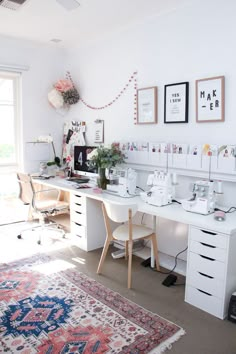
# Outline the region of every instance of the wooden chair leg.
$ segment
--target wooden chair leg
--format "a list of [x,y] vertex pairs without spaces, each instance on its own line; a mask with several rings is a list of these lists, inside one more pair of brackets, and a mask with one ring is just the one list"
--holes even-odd
[[110,235],[107,235],[107,236],[103,249],[101,257],[99,263],[97,270],[97,274],[100,274],[101,273],[101,269],[102,267],[107,254],[108,249],[110,244],[111,239]]
[[129,241],[128,244],[129,255],[128,264],[128,289],[132,288],[131,287],[132,279],[132,273],[131,275],[132,269],[132,255],[133,241]]
[[129,242],[127,241],[125,241],[125,258],[127,261],[128,257],[128,246]]
[[156,268],[159,272],[160,271],[160,267],[158,253],[157,238],[156,234],[153,234],[151,238],[152,238],[153,252],[155,258],[156,264]]

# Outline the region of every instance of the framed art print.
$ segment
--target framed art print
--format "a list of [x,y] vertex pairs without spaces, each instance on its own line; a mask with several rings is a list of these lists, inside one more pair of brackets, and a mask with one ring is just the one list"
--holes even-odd
[[137,112],[138,116],[137,120],[137,124],[150,124],[157,123],[157,87],[155,86],[156,87],[151,87],[140,89],[137,90]]
[[188,123],[188,104],[189,86],[189,82],[182,82],[173,84],[165,85],[165,91],[164,112],[164,123]]
[[224,121],[224,76],[218,76],[216,77],[208,78],[204,79],[196,80],[196,122],[220,122]]

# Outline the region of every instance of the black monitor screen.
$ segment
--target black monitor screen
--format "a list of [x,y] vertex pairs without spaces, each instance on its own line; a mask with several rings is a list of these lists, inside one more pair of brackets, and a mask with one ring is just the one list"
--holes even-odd
[[95,167],[91,167],[87,158],[87,155],[93,150],[97,148],[93,146],[74,146],[74,170],[80,172],[97,173],[97,171]]

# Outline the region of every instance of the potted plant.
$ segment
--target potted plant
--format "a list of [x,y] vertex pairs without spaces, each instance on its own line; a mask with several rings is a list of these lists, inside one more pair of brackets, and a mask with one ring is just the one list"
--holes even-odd
[[57,156],[56,155],[55,149],[53,141],[51,141],[53,151],[54,155],[54,160],[52,161],[48,161],[47,164],[48,167],[54,166],[59,167],[61,167],[61,161],[59,157]]
[[102,189],[106,189],[106,188],[108,181],[106,177],[105,170],[115,166],[118,164],[124,163],[124,156],[120,150],[118,144],[113,143],[110,147],[101,146],[95,149],[90,153],[89,153],[87,159],[88,157],[89,162],[92,166],[97,168],[99,177],[98,178],[98,187]]

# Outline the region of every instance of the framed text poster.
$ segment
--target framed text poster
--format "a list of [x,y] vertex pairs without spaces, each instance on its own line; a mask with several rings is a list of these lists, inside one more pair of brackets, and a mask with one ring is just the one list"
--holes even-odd
[[196,122],[219,122],[224,121],[224,76],[219,76],[217,77],[208,78],[204,79],[196,80]]
[[149,87],[147,88],[139,89],[137,92],[137,111],[138,115],[137,124],[150,124],[157,123],[157,87]]
[[183,82],[181,83],[177,83],[173,84],[165,85],[165,92],[164,115],[164,123],[187,123],[188,121],[188,101],[189,87],[189,83],[187,82]]

